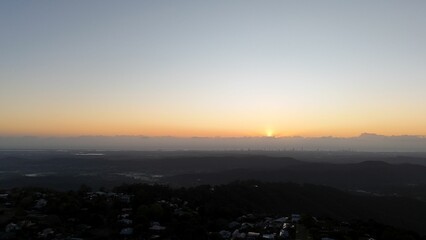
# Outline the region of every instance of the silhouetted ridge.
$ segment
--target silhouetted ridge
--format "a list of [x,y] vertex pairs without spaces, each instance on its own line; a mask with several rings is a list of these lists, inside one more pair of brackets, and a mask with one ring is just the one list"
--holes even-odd
[[281,182],[291,181],[295,182],[321,184],[346,189],[363,189],[376,190],[391,186],[396,186],[419,185],[426,184],[426,167],[418,165],[408,164],[391,164],[379,161],[366,161],[355,164],[338,164],[301,162],[298,164],[292,164],[285,166],[277,166],[272,169],[240,168],[216,172],[192,174],[185,174],[166,178],[172,183],[176,183],[185,185],[210,184],[219,184],[237,180],[257,179],[266,181]]

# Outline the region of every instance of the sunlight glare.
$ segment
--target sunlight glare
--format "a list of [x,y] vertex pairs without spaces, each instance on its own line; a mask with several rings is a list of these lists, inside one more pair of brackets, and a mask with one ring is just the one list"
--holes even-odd
[[268,129],[267,131],[266,129],[266,136],[269,137],[273,137],[274,135],[274,133],[272,129]]

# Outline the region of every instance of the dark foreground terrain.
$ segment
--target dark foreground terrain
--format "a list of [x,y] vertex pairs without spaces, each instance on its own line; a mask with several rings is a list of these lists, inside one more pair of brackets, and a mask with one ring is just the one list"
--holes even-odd
[[307,184],[283,183],[264,183],[256,181],[247,181],[215,186],[205,185],[192,188],[171,188],[166,186],[141,184],[123,185],[110,190],[93,191],[85,185],[76,191],[55,191],[39,188],[18,188],[1,191],[0,218],[0,239],[426,239],[422,234],[426,234],[424,227],[426,222],[426,203],[408,198],[395,197],[356,196],[328,187]]
[[422,239],[426,232],[426,153],[305,152],[289,151],[191,152],[187,151],[171,152],[153,151],[149,152],[109,151],[0,151],[0,189],[5,189],[0,192],[0,239],[235,239],[348,239]]
[[149,152],[123,151],[0,151],[0,187],[5,188],[24,186],[36,186],[52,188],[61,190],[76,189],[82,184],[89,184],[94,187],[116,186],[124,182],[166,183],[178,186],[193,186],[203,184],[222,184],[241,179],[257,179],[269,181],[291,181],[295,182],[321,184],[346,189],[376,191],[383,191],[393,187],[408,187],[415,188],[426,185],[426,153],[373,153],[351,152],[309,152],[287,151],[264,152],[260,151],[220,152],[195,152],[185,151],[171,152],[153,151]]

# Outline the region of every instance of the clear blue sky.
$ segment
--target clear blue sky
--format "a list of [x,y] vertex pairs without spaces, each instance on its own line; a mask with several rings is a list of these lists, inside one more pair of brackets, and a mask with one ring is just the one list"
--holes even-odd
[[0,135],[104,135],[127,134],[191,136],[302,135],[311,136],[324,135],[348,136],[367,131],[388,134],[413,134],[426,135],[426,1],[236,1],[11,1],[0,1]]

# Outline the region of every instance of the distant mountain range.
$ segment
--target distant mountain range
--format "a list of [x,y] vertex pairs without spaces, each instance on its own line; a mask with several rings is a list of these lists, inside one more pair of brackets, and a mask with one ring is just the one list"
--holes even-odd
[[[57,177],[57,182],[71,182],[70,188],[74,188],[85,182],[93,183],[93,179],[97,179],[104,184],[109,181],[119,184],[123,182],[160,182],[178,186],[193,186],[205,184],[223,184],[238,180],[249,180],[253,179],[271,182],[290,182],[321,184],[348,190],[360,190],[375,193],[391,194],[396,193],[418,197],[426,200],[426,158],[398,157],[370,153],[352,154],[348,153],[333,155],[326,152],[319,154],[322,158],[311,160],[312,156],[308,153],[300,152],[292,156],[270,156],[250,154],[241,152],[236,153],[216,152],[130,152],[122,151],[98,152],[100,155],[82,154],[78,151],[0,151],[0,157],[1,187],[23,186],[29,184],[44,186],[50,186],[51,180]],[[413,164],[423,161],[423,165]]]
[[391,164],[379,161],[368,161],[359,163],[347,164],[320,163],[302,162],[290,159],[280,159],[282,163],[272,163],[271,160],[265,159],[265,167],[249,165],[220,171],[180,174],[168,177],[163,180],[176,184],[187,186],[205,184],[223,184],[238,180],[249,180],[253,179],[271,182],[288,182],[311,183],[331,186],[343,189],[364,189],[370,191],[381,191],[393,187],[413,187],[426,185],[426,167],[424,166],[409,164]]
[[279,150],[338,151],[358,151],[381,152],[426,152],[426,137],[422,136],[403,135],[399,136],[387,136],[368,133],[364,133],[359,136],[346,138],[329,136],[325,137],[236,137],[193,137],[189,138],[169,137],[125,136],[91,136],[69,137],[35,137],[33,136],[21,137],[0,136],[0,149],[85,149],[108,150],[162,150],[166,151],[181,150],[209,150],[218,151],[241,150],[258,150],[275,151]]

